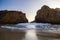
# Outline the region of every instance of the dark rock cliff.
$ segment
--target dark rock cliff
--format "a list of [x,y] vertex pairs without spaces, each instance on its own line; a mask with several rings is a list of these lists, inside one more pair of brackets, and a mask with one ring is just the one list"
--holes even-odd
[[0,24],[11,24],[20,23],[24,23],[28,22],[27,18],[26,17],[25,13],[24,13],[20,11],[11,11],[5,10],[1,10],[0,13]]
[[60,23],[60,8],[53,9],[45,5],[43,6],[42,7],[42,8],[37,11],[37,15],[35,17],[35,22],[39,22],[40,24],[40,22],[47,23]]

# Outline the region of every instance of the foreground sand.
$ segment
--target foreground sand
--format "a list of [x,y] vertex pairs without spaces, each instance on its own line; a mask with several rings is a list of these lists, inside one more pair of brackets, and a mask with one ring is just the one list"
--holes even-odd
[[38,32],[37,35],[38,39],[45,40],[60,40],[60,33],[56,33],[46,32]]
[[[3,29],[1,30],[0,31],[0,40],[21,40],[25,38],[26,31],[22,30],[11,30],[7,29]],[[60,40],[60,33],[56,33],[46,32],[42,32],[38,31],[40,32],[36,32],[36,36],[38,39],[39,40]],[[27,37],[29,37],[28,35]],[[33,36],[33,38],[34,38],[34,37]]]
[[20,40],[25,37],[25,32],[21,31],[19,31],[13,30],[14,31],[8,30],[0,30],[0,40]]

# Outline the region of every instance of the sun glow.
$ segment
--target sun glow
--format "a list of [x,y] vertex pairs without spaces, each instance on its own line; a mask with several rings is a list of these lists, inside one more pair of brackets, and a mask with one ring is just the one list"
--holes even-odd
[[55,1],[49,0],[47,3],[48,6],[52,8],[60,8],[60,0],[53,0]]
[[56,8],[60,8],[60,5],[54,4],[55,5],[51,5],[50,7],[55,9]]

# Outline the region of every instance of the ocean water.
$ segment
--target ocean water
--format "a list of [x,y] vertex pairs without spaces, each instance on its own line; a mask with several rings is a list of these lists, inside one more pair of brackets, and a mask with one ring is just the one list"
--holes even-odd
[[55,23],[55,25],[46,23],[21,23],[17,24],[13,25],[14,24],[8,25],[10,24],[0,26],[0,40],[60,40],[60,25],[56,25]]

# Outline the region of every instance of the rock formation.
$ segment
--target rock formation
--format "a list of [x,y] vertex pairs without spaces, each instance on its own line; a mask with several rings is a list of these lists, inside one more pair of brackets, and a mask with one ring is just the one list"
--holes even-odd
[[53,9],[45,5],[42,7],[42,8],[37,11],[37,15],[35,17],[35,22],[39,22],[40,24],[40,22],[47,23],[60,23],[60,8]]
[[26,17],[25,13],[24,13],[20,11],[13,11],[1,10],[0,13],[0,24],[11,24],[20,23],[24,23],[28,22],[27,18]]

